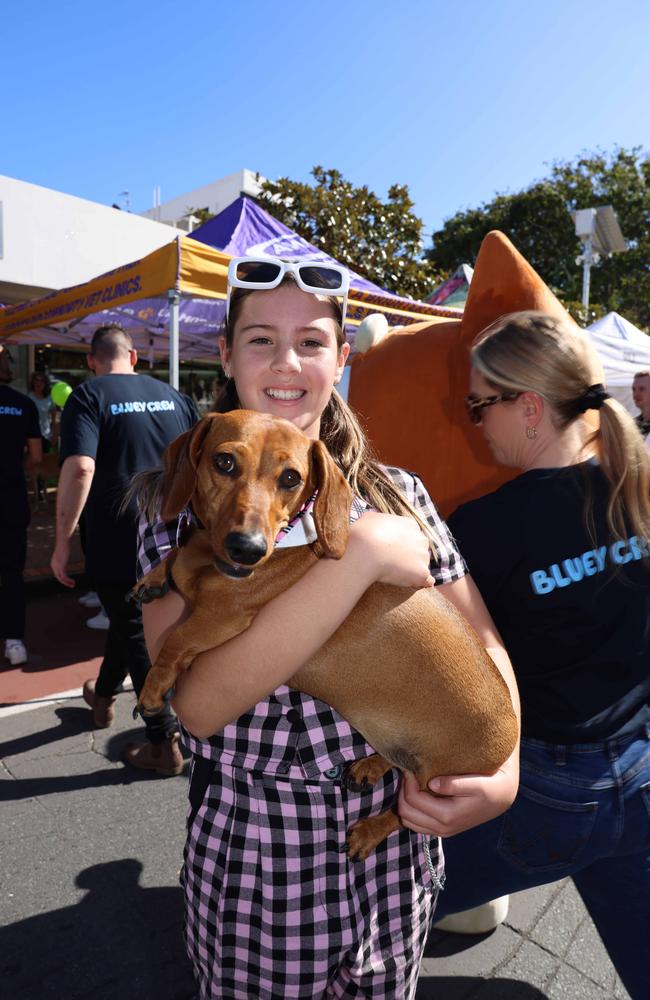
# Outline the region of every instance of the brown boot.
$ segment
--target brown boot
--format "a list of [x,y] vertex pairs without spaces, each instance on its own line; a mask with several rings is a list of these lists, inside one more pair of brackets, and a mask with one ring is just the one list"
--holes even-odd
[[107,728],[111,726],[114,720],[115,715],[114,706],[116,699],[115,697],[103,697],[96,694],[95,689],[95,680],[89,679],[83,684],[83,697],[85,702],[92,710],[93,723],[96,728]]
[[180,738],[178,733],[173,733],[161,743],[153,743],[148,740],[143,742],[126,744],[122,752],[122,758],[129,764],[139,769],[153,771],[163,776],[175,776],[181,773],[185,763],[180,748]]

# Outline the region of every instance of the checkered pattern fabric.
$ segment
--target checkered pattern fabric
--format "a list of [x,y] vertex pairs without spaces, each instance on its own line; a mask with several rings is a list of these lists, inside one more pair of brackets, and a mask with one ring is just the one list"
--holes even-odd
[[350,793],[336,781],[306,782],[297,767],[282,779],[220,764],[215,769],[202,803],[190,821],[182,879],[186,900],[186,937],[202,999],[281,1000],[288,998],[372,998],[408,1000],[414,997],[421,958],[438,891],[417,836],[405,830],[391,836],[365,862],[348,860],[344,850],[347,827],[358,819],[379,812],[394,802],[398,782],[393,772],[367,794]]
[[[190,810],[183,876],[186,904],[186,941],[203,998],[282,1000],[292,997],[372,997],[404,1000],[414,996],[420,962],[442,876],[442,855],[437,844],[405,830],[388,838],[365,862],[350,862],[343,850],[348,827],[359,818],[382,811],[394,802],[398,782],[394,771],[368,793],[349,793],[338,779],[346,763],[373,752],[358,732],[327,704],[284,686],[208,740],[200,740],[182,728],[182,738],[195,758],[215,762],[200,802]],[[418,476],[389,467],[387,473],[436,533],[441,546],[431,571],[438,585],[463,577],[467,567]],[[139,576],[145,574],[174,548],[183,525],[140,522]],[[368,506],[357,499],[350,514],[355,521]]]

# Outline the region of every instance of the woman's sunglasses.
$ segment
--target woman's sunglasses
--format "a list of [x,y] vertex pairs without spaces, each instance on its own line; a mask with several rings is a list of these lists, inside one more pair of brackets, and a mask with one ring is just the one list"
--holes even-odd
[[521,394],[520,392],[512,391],[502,393],[483,397],[477,397],[470,395],[466,396],[464,400],[468,415],[471,422],[476,425],[480,424],[482,419],[482,411],[486,408],[504,401],[512,401],[518,398]]
[[346,315],[349,284],[349,272],[344,268],[335,264],[303,261],[299,262],[285,261],[277,258],[257,257],[244,257],[231,260],[228,269],[228,285],[226,303],[226,319],[228,318],[232,291],[235,287],[252,290],[269,290],[279,286],[285,274],[290,273],[294,276],[297,286],[303,291],[314,294],[339,296],[343,297],[342,316]]

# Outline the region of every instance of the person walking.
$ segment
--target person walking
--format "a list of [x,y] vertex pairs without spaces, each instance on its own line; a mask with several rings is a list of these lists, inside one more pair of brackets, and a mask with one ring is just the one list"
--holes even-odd
[[[102,728],[112,725],[115,697],[129,673],[137,696],[142,687],[150,665],[144,638],[141,611],[128,595],[136,580],[137,512],[135,501],[124,501],[135,474],[159,466],[165,446],[195,423],[198,414],[190,400],[165,383],[135,371],[138,356],[128,335],[120,326],[112,323],[95,330],[86,363],[97,377],[77,387],[66,402],[61,419],[61,470],[57,494],[56,541],[50,564],[55,576],[66,588],[76,585],[68,573],[71,539],[83,510],[85,525],[85,555],[88,574],[109,620],[104,655],[98,678],[84,683],[84,699],[92,710],[94,726]],[[129,743],[122,752],[126,763],[164,775],[179,774],[183,766],[175,717],[168,705],[158,715],[145,719],[145,743]]]
[[[56,418],[57,410],[50,393],[51,387],[49,379],[45,372],[34,371],[30,377],[28,396],[34,403],[38,411],[43,455],[47,455],[56,447],[58,436],[58,427]],[[44,478],[37,472],[32,477],[32,487],[34,502],[36,506],[46,499]]]
[[[9,384],[13,379],[13,369],[6,350],[0,346],[0,626],[0,634],[4,639],[4,656],[13,667],[26,663],[28,657],[25,641],[25,624],[26,600],[23,574],[25,566],[27,549],[27,529],[30,522],[30,512],[25,475],[25,467],[31,473],[43,457],[38,412],[35,405],[26,395],[11,388]],[[28,457],[25,463],[25,449]]]

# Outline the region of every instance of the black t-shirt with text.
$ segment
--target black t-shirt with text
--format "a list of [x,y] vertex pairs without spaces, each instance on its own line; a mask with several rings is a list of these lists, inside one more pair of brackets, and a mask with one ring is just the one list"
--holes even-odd
[[159,467],[166,446],[196,422],[197,414],[192,401],[166,384],[145,374],[107,374],[93,379],[76,388],[65,404],[61,419],[61,460],[76,455],[92,457],[95,462],[95,472],[84,512],[85,524],[85,555],[88,574],[95,580],[130,583],[135,581],[137,532],[137,514],[134,500],[125,511],[121,509],[125,494],[136,473]]
[[447,521],[508,650],[517,677],[522,701],[522,731],[526,736],[557,743],[593,742],[634,732],[650,718],[650,565],[648,540],[628,531],[623,541],[615,538],[606,525],[608,484],[597,462],[591,461],[567,468],[530,470],[491,494],[460,507]]
[[30,439],[41,440],[38,410],[33,402],[24,394],[6,385],[0,385],[0,490],[25,493],[26,487],[24,472],[24,453],[26,442]]

